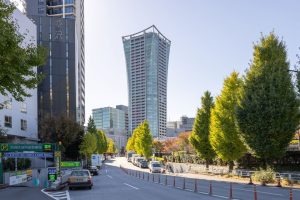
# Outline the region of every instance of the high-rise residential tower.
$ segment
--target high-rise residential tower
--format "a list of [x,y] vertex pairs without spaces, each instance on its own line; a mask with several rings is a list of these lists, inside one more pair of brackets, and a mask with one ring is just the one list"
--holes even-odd
[[167,39],[154,25],[137,33],[122,37],[124,47],[127,70],[129,99],[129,131],[132,132],[139,124],[145,120],[148,120],[151,132],[154,137],[162,137],[166,135],[167,103],[167,84],[168,64],[171,41]]
[[25,0],[26,4],[26,14],[34,21],[37,26],[37,40],[39,45],[45,46],[48,50],[48,60],[44,67],[39,68],[39,72],[45,74],[44,79],[38,88],[38,115],[40,120],[45,116],[54,116],[65,115],[75,120],[81,124],[84,124],[85,114],[85,65],[84,42],[84,0]]

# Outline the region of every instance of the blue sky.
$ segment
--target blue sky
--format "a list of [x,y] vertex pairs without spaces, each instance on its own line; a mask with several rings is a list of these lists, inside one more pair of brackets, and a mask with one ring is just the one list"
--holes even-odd
[[153,0],[149,1],[143,0],[85,0],[86,81],[86,114],[88,118],[93,108],[112,106],[119,104],[128,105],[126,67],[121,36],[137,32],[154,24],[167,37],[172,41],[170,53],[168,80],[168,120],[178,120],[183,114],[193,118],[200,103],[201,97],[206,90],[211,91],[214,97],[220,94],[224,78],[234,70],[243,74],[248,67],[252,57],[254,43],[258,41],[262,34],[266,34],[273,31],[286,42],[291,69],[297,63],[296,54],[300,54],[299,48],[300,44],[300,1],[294,0],[247,0],[222,0]]

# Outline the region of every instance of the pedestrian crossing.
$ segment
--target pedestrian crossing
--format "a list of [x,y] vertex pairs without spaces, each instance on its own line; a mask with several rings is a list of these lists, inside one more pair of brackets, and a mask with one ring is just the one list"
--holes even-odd
[[42,192],[49,197],[55,200],[70,200],[70,196],[68,190],[62,191],[47,191],[44,189],[42,189],[41,192]]

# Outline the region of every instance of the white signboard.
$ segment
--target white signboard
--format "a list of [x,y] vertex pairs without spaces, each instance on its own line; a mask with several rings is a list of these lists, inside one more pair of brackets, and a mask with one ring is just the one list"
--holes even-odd
[[14,185],[27,182],[27,174],[23,174],[21,175],[11,176],[9,179],[9,185]]

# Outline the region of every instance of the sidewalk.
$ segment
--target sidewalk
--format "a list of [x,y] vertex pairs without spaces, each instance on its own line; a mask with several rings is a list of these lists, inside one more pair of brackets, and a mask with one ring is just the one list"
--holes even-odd
[[[226,177],[226,175],[220,176],[222,175],[210,175],[202,174],[182,173],[171,173],[167,172],[166,174],[172,176],[182,177],[196,179],[200,179],[216,181],[227,182],[237,183],[248,184],[249,182],[249,178],[235,177]],[[142,169],[133,165],[132,163],[127,162],[126,158],[124,157],[116,157],[115,160],[114,165],[118,166],[122,166],[124,168],[140,171],[147,172],[149,172],[149,169]],[[277,183],[272,183],[274,184],[267,184],[267,186],[271,186],[276,187],[277,185]],[[300,186],[298,183],[297,185],[293,185],[293,188],[300,188]],[[258,182],[253,181],[254,184],[259,185],[261,184]],[[281,186],[284,187],[290,187],[288,186]]]

